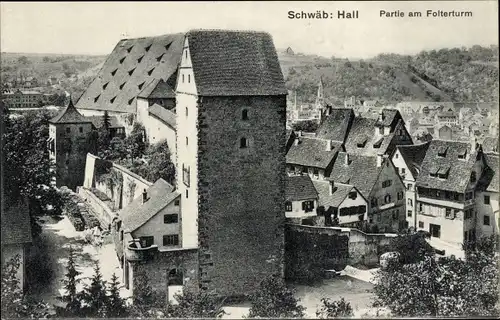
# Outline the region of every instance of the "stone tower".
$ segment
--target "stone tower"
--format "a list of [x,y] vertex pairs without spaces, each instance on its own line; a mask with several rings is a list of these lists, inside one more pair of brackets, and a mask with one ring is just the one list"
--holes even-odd
[[80,114],[74,106],[71,98],[68,106],[55,117],[49,121],[49,138],[48,142],[49,152],[49,157],[54,160],[56,167],[55,178],[55,182],[58,187],[62,186],[66,186],[74,190],[78,186],[83,185],[85,166],[86,149],[85,146],[87,138],[92,130],[92,122]]
[[264,277],[273,274],[283,274],[285,175],[285,151],[286,89],[272,38],[266,32],[213,31],[191,31],[186,36],[178,75],[176,91],[177,143],[177,189],[182,198],[182,244],[184,248],[197,247],[199,256],[199,271],[200,287],[211,289],[224,296],[239,296],[253,292]]

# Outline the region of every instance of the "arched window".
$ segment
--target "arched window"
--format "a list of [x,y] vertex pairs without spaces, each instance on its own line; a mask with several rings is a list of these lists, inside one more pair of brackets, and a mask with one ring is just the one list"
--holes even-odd
[[386,204],[391,202],[391,194],[390,196],[389,194],[385,196],[384,199]]
[[242,112],[242,120],[248,120],[248,111],[247,109],[243,109]]
[[170,270],[167,276],[168,276],[168,285],[171,286],[182,286],[183,284],[183,271],[177,268],[174,268]]
[[240,140],[240,148],[247,148],[248,146],[248,140],[246,138],[242,137]]

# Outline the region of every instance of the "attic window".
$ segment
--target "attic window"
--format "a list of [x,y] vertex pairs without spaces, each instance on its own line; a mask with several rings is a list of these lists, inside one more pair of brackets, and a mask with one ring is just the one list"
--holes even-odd
[[134,68],[129,71],[128,72],[129,75],[131,76],[135,70],[135,68]]
[[118,69],[116,69],[112,71],[111,74],[113,77],[115,75]]
[[465,149],[463,149],[458,155],[458,159],[465,159],[467,154],[467,150]]
[[145,55],[141,56],[142,57],[138,58],[139,59],[137,60],[139,64],[142,60],[144,56]]
[[130,53],[133,47],[134,46],[132,46],[128,48],[127,51],[129,53]]
[[437,177],[437,176],[439,169],[438,167],[434,167],[430,169],[429,172],[430,176],[433,177]]
[[144,82],[142,82],[142,83],[138,85],[139,90],[141,90],[144,84]]
[[360,148],[361,148],[365,147],[367,140],[367,138],[365,137],[358,139],[357,143],[357,147]]
[[150,49],[152,45],[151,43],[149,46],[145,47],[145,51],[148,52]]
[[378,141],[373,144],[373,147],[376,148],[380,148],[381,145],[384,139],[385,138],[380,138]]
[[105,90],[109,82],[108,82],[104,84],[102,88],[104,89],[102,90]]
[[130,98],[132,99],[128,100],[128,104],[131,105],[134,99],[135,98]]
[[159,62],[160,61],[161,61],[162,58],[164,54],[161,54],[160,56],[155,59]]
[[168,51],[172,43],[168,43],[170,44],[165,45],[165,49]]
[[148,76],[152,76],[151,75],[153,72],[155,68],[153,68],[147,72]]
[[119,60],[119,61],[121,65],[124,61],[126,57],[123,57],[123,58]]
[[98,100],[99,99],[100,95],[99,95],[94,98],[94,102],[95,104]]
[[119,87],[119,88],[121,91],[126,83],[125,81],[124,83],[122,83]]
[[438,156],[441,157],[446,157],[446,153],[448,148],[444,146],[443,146],[439,148],[438,151]]
[[443,179],[447,179],[449,170],[451,168],[447,167],[442,167],[444,168],[440,168],[437,173],[439,178]]
[[110,100],[111,103],[115,103],[114,102],[116,98],[116,96],[114,97]]

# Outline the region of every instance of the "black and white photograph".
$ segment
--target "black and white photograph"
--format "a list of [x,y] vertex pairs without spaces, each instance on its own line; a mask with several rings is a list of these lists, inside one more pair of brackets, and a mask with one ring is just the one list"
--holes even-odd
[[499,318],[500,312],[499,113],[499,61],[498,0],[472,1],[286,1],[0,2],[1,268],[1,318],[113,318],[130,319],[207,318],[211,319],[286,318],[324,319],[339,318]]

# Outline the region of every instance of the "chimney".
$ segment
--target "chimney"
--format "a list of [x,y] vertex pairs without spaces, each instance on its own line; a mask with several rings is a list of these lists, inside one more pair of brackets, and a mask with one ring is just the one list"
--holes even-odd
[[382,122],[384,120],[383,113],[383,109],[379,109],[378,116],[378,121]]
[[477,151],[478,143],[477,144],[477,139],[473,133],[470,138],[471,150],[471,154]]
[[345,157],[344,160],[345,158],[345,163],[343,164],[348,165],[349,165],[349,157],[348,153],[345,153]]
[[326,151],[332,151],[332,142],[331,140],[327,140],[326,143]]
[[142,202],[143,204],[148,201],[148,195],[146,189],[144,189],[142,195]]
[[335,181],[331,180],[329,182],[329,193],[331,196],[334,192],[334,186],[335,188],[334,182]]
[[383,160],[383,156],[379,154],[377,156],[377,167],[381,167]]
[[299,145],[299,135],[297,135],[295,136],[294,145],[297,146]]

